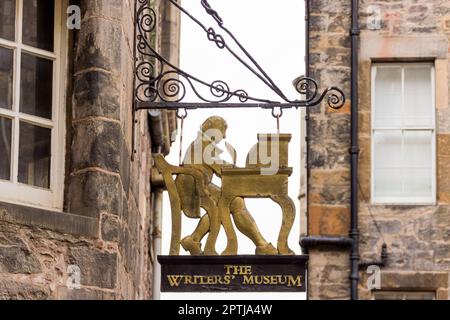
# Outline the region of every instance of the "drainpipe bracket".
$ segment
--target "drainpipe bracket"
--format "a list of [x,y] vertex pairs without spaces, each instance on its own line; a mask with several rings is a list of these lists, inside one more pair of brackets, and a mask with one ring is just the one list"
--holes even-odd
[[310,248],[325,247],[333,247],[347,249],[352,247],[353,243],[353,239],[346,237],[341,237],[319,236],[308,236],[300,239],[300,245],[306,253]]
[[357,146],[353,146],[349,149],[349,153],[353,155],[354,154],[359,154],[360,152],[360,148]]
[[350,32],[350,35],[353,36],[359,36],[360,34],[360,29],[358,28],[352,28]]

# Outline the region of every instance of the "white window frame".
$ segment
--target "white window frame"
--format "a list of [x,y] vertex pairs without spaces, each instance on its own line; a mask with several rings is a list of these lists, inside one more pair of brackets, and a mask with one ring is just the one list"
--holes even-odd
[[[12,127],[11,152],[12,156],[11,167],[11,181],[0,180],[0,201],[8,202],[54,210],[61,210],[63,205],[64,175],[65,147],[65,110],[67,75],[67,53],[68,33],[65,16],[68,0],[55,0],[54,43],[54,51],[51,52],[26,45],[22,43],[22,26],[23,0],[16,0],[16,8],[15,41],[10,41],[0,38],[0,46],[14,50],[14,68],[13,99],[12,110],[0,109],[0,116],[12,119]],[[19,112],[20,102],[20,65],[22,52],[27,52],[35,56],[47,58],[53,61],[53,86],[52,109],[52,119],[50,120]],[[19,183],[18,176],[19,128],[20,120],[28,123],[51,129],[50,189],[46,189]]]
[[[373,63],[371,73],[371,147],[371,201],[372,205],[435,205],[437,200],[437,194],[436,190],[437,186],[436,161],[437,161],[436,150],[436,103],[435,66],[433,62],[409,62],[401,63],[393,62],[391,63]],[[390,130],[402,130],[402,137],[405,131],[432,131],[432,137],[431,148],[432,152],[431,156],[432,174],[432,191],[430,197],[376,197],[375,192],[375,161],[376,157],[375,150],[375,131],[388,131]],[[386,127],[382,128],[377,128],[375,123],[376,119],[375,106],[375,84],[378,67],[383,67],[402,68],[402,108],[404,108],[405,86],[405,67],[410,65],[421,66],[429,66],[431,70],[432,107],[432,127],[406,127],[406,126],[391,128]]]

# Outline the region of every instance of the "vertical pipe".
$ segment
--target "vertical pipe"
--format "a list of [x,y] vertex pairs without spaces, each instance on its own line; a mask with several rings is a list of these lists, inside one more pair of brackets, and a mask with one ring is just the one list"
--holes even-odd
[[351,147],[350,151],[351,157],[351,226],[349,235],[354,240],[352,245],[350,257],[351,269],[350,279],[351,285],[351,300],[358,300],[358,290],[359,274],[358,269],[360,257],[359,256],[359,241],[358,218],[358,163],[359,157],[358,134],[358,101],[359,97],[358,86],[358,61],[359,39],[360,30],[359,27],[359,5],[358,0],[352,0],[351,10],[352,18],[351,29],[350,33],[351,37]]
[[[310,137],[309,139],[310,131],[310,112],[309,108],[306,108],[306,114],[305,118],[306,128],[306,135],[305,139],[306,147],[306,200],[306,209],[307,233],[309,236],[309,195],[310,167],[309,163],[310,161]],[[306,26],[305,31],[306,35],[305,36],[305,63],[306,67],[305,69],[306,77],[310,77],[310,41],[310,0],[305,0],[305,22]]]
[[161,255],[161,251],[162,221],[163,199],[163,191],[161,188],[157,188],[153,193],[153,230],[152,234],[154,255],[153,270],[152,288],[153,300],[160,300],[161,272],[161,267],[158,261],[157,256]]
[[[309,214],[310,194],[309,190],[310,174],[310,137],[309,139],[310,131],[310,112],[309,108],[306,108],[305,125],[306,123],[306,134],[305,138],[306,148],[306,212],[305,212],[307,224],[306,228],[307,236],[309,236]],[[310,14],[310,0],[305,0],[305,63],[306,67],[305,70],[306,77],[310,77]],[[309,301],[309,295],[307,292],[307,298]],[[309,288],[307,288],[308,293]]]
[[136,82],[137,66],[139,62],[137,58],[137,35],[138,21],[137,23],[138,17],[138,0],[135,0],[134,5],[134,15],[133,28],[134,26],[133,35],[133,59],[135,59],[133,69],[133,82],[132,86],[133,90],[132,99],[132,112],[131,147],[131,161],[134,162],[136,148],[135,150],[136,134],[135,129],[137,121],[136,116],[136,101],[137,97],[136,86]]

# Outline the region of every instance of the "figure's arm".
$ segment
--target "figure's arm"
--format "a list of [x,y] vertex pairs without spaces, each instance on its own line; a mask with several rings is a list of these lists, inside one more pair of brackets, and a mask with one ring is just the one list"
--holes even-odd
[[236,168],[236,166],[235,165],[224,162],[222,163],[224,164],[215,164],[209,165],[209,166],[214,172],[218,177],[222,177],[222,169],[231,168]]
[[[236,151],[233,146],[232,146],[228,143],[226,143],[226,146],[227,150],[233,161],[233,164],[229,163],[222,159],[218,156],[214,159],[219,163],[215,163],[209,166],[218,177],[222,177],[222,169],[225,168],[236,168],[236,161],[237,155]],[[221,154],[223,151],[219,149],[216,149],[217,154]]]

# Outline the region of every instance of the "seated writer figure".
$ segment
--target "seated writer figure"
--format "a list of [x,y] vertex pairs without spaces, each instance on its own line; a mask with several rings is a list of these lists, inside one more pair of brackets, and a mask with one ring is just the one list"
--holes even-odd
[[[221,178],[221,169],[225,167],[234,167],[220,159],[219,155],[223,152],[217,147],[217,143],[226,138],[227,124],[223,118],[214,116],[207,119],[202,125],[197,139],[192,142],[187,151],[184,159],[183,166],[187,168],[192,167],[202,172],[208,183],[207,190],[210,196],[217,205],[221,195],[221,188],[211,182],[214,174]],[[181,203],[181,207],[185,215],[191,218],[200,219],[198,225],[193,233],[181,240],[182,247],[192,255],[198,255],[202,254],[201,247],[201,241],[208,233],[210,229],[210,222],[208,214],[201,216],[200,207],[201,207],[200,198],[196,189],[194,177],[182,174],[176,178],[176,184]],[[255,253],[259,255],[277,255],[278,251],[274,248],[272,244],[268,243],[261,234],[253,218],[247,209],[243,198],[237,197],[232,203],[230,209],[235,224],[239,231],[250,239],[255,244],[256,248]],[[213,156],[210,159],[205,159],[205,154]]]

